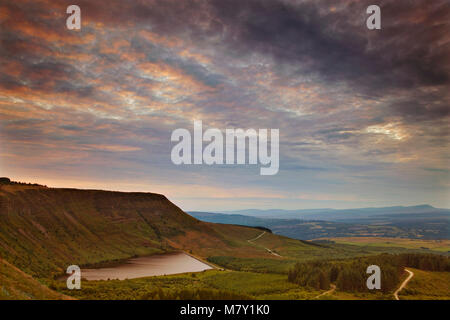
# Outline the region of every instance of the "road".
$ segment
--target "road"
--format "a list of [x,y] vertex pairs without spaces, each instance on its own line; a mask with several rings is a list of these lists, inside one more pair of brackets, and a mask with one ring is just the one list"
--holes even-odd
[[324,295],[331,294],[335,291],[336,287],[336,285],[332,284],[330,284],[330,287],[331,289],[318,295],[319,296],[314,297],[314,299],[316,299]]
[[398,294],[406,285],[411,279],[414,275],[415,274],[411,271],[405,268],[404,270],[408,272],[409,274],[409,276],[407,278],[394,293],[394,296],[396,300],[400,300],[398,296]]
[[261,234],[254,238],[246,241],[251,242],[252,242],[262,237],[266,232],[265,231],[261,233]]
[[[266,232],[265,231],[261,233],[261,234],[256,237],[252,239],[246,240],[250,243],[254,243],[252,242],[262,237]],[[282,257],[282,256],[265,247],[261,246],[262,247],[269,252],[269,253],[278,257]]]

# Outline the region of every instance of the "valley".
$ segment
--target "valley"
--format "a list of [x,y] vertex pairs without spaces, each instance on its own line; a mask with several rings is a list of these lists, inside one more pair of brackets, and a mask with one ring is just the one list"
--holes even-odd
[[[247,226],[201,221],[187,214],[161,194],[49,188],[37,185],[7,184],[0,186],[0,253],[3,262],[0,271],[0,298],[37,299],[286,299],[333,299],[337,298],[372,299],[392,299],[397,280],[393,280],[392,291],[381,292],[359,292],[332,277],[324,282],[316,277],[319,265],[336,265],[346,278],[346,266],[360,263],[361,259],[379,259],[384,254],[402,255],[435,252],[436,246],[425,249],[412,246],[363,245],[346,241],[342,242],[332,240],[308,241],[290,238],[259,226]],[[79,265],[82,269],[82,290],[68,290],[62,277],[68,265]],[[306,283],[288,278],[299,264],[314,271]],[[433,255],[416,258],[438,261]],[[322,274],[328,278],[330,269],[323,269]],[[446,259],[438,263],[444,271]],[[450,294],[444,293],[440,298],[447,299]],[[388,266],[389,271],[397,268]],[[442,249],[439,254],[447,254]]]
[[402,238],[426,240],[450,240],[449,226],[450,222],[450,210],[438,209],[428,206],[417,206],[413,207],[376,208],[366,209],[333,210],[309,211],[289,211],[277,210],[269,211],[245,210],[226,213],[204,212],[188,212],[193,216],[202,221],[218,223],[266,227],[274,233],[302,240],[310,240],[322,238],[349,237],[379,237]]

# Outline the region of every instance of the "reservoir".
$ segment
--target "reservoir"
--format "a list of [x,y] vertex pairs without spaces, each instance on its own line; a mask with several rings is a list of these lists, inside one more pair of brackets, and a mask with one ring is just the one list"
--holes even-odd
[[121,280],[145,277],[165,275],[192,272],[199,272],[205,270],[212,269],[212,267],[198,260],[183,252],[174,253],[135,258],[127,260],[126,262],[117,266],[93,269],[81,269],[81,277],[87,280],[113,280],[117,279]]

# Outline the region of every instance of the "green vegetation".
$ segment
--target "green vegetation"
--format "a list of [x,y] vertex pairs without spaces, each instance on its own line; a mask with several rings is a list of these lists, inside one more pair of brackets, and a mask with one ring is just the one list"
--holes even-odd
[[[120,281],[116,280],[106,281],[83,281],[82,290],[71,291],[66,289],[64,282],[54,280],[49,282],[49,287],[66,294],[72,294],[79,299],[257,299],[392,299],[392,292],[396,290],[402,280],[400,263],[418,264],[433,269],[448,269],[448,258],[434,255],[380,255],[371,257],[328,261],[316,261],[297,264],[288,274],[260,273],[250,272],[209,270],[204,272],[142,278]],[[424,292],[403,290],[402,294],[411,294],[413,298],[419,298],[418,293],[425,297],[433,297],[445,298],[449,293],[444,291],[449,282],[440,283],[434,280],[430,286],[424,286],[421,279],[417,286],[423,288]],[[382,271],[382,290],[368,290],[365,285],[367,277],[366,269],[369,264],[376,264],[380,266]],[[443,280],[448,279],[449,272],[427,272]],[[335,283],[337,287],[336,291],[327,295],[320,295],[331,288],[331,283]]]
[[0,300],[15,300],[19,299],[23,300],[34,299],[69,299],[69,297],[52,290],[31,277],[2,259],[0,259]]
[[[101,264],[107,262],[177,250],[184,250],[203,258],[222,256],[237,259],[257,259],[246,270],[287,272],[288,267],[298,261],[334,256],[340,258],[368,254],[372,252],[355,252],[351,246],[335,248],[331,246],[322,246],[268,233],[254,242],[246,241],[261,235],[261,230],[247,227],[207,223],[196,220],[185,213],[161,195],[148,193],[127,193],[92,190],[56,189],[24,185],[1,185],[0,190],[0,254],[8,261],[25,272],[40,278],[50,278],[62,274],[68,265],[76,264],[81,266]],[[280,254],[282,259],[269,253],[266,248]],[[244,270],[236,265],[231,268]]]
[[9,178],[5,177],[0,177],[0,184],[2,184],[7,185],[11,183],[11,180]]
[[259,234],[261,230],[245,227],[208,224],[192,218],[161,195],[148,193],[124,193],[93,190],[55,189],[25,185],[1,185],[0,192],[0,255],[15,266],[34,276],[48,278],[62,274],[68,265],[93,265],[140,256],[162,253],[177,250],[185,250],[205,258],[210,255],[229,254],[240,256],[265,257],[266,253],[264,249],[250,244],[246,240]]
[[403,290],[399,294],[400,300],[438,300],[443,299],[450,300],[450,272],[435,272],[425,271],[411,268],[407,268],[414,273],[414,276]]
[[[388,294],[399,283],[399,273],[390,269],[405,265],[422,269],[440,271],[444,263],[433,255],[419,258],[413,255],[404,255],[402,261],[386,261],[378,254],[387,252],[401,254],[424,251],[419,249],[383,246],[366,246],[326,242],[320,243],[297,240],[273,234],[263,230],[249,227],[201,222],[189,216],[161,195],[148,193],[125,193],[93,190],[55,189],[34,185],[5,183],[0,186],[0,255],[4,259],[0,269],[0,299],[16,298],[21,299],[36,298],[51,299],[66,298],[50,289],[82,299],[302,299],[327,298],[332,294],[319,296],[329,290],[332,283],[337,284],[339,297],[376,298],[393,298]],[[55,280],[72,264],[94,267],[118,264],[131,257],[170,252],[180,250],[188,252],[213,264],[228,269],[224,271],[214,270],[197,273],[117,281],[82,281],[82,290],[67,290],[64,281]],[[363,269],[369,262],[383,265],[384,277],[388,282],[384,293],[367,293],[361,286],[365,284],[366,275]]]
[[244,271],[266,273],[286,274],[290,268],[296,263],[296,260],[286,259],[260,258],[242,258],[227,256],[214,256],[212,257],[208,257],[208,261],[217,265],[222,266],[228,269],[240,271]]
[[31,186],[35,186],[46,187],[46,186],[34,183],[29,183],[13,181],[6,177],[0,177],[0,185],[14,185]]
[[[145,255],[163,252],[165,244],[159,239],[163,230],[169,234],[176,234],[178,224],[194,225],[196,221],[184,216],[181,211],[160,195],[146,194],[126,194],[98,191],[86,191],[66,189],[31,188],[15,186],[3,186],[0,192],[0,205],[1,209],[0,220],[0,255],[27,273],[41,277],[48,277],[63,272],[68,265],[75,264],[81,265],[116,259],[122,259],[138,255]],[[147,223],[153,216],[162,215],[163,211],[168,218],[154,219],[156,223]],[[170,224],[164,222],[177,215],[181,216]]]
[[367,274],[366,270],[369,265],[376,265],[380,267],[381,271],[382,286],[380,291],[385,294],[394,291],[400,282],[400,278],[404,267],[413,267],[433,271],[450,272],[450,259],[444,256],[428,254],[403,254],[397,255],[384,254],[380,255],[346,260],[321,261],[298,263],[289,271],[288,280],[293,283],[296,283],[302,286],[318,289],[328,289],[331,283],[335,283],[338,290],[349,292],[376,292],[368,289],[366,285]]
[[209,270],[204,272],[143,278],[120,281],[116,280],[106,281],[83,281],[82,290],[71,291],[66,289],[64,282],[54,280],[50,282],[50,287],[67,294],[72,294],[79,299],[180,299],[232,299],[310,299],[321,293],[316,290],[301,288],[294,284],[288,282],[285,275],[252,273],[247,272]]
[[392,255],[380,255],[378,256],[340,261],[324,261],[304,263],[298,263],[294,268],[289,271],[288,278],[289,281],[300,285],[324,290],[329,288],[331,283],[336,283],[337,289],[349,292],[371,292],[366,285],[367,274],[366,270],[369,265],[377,265],[381,268],[382,287],[381,292],[387,293],[395,289],[399,281],[399,276],[400,270],[398,266],[391,264]]
[[191,215],[203,221],[218,223],[237,224],[249,226],[262,226],[270,229],[273,233],[283,235],[291,238],[307,240],[323,238],[350,237],[396,237],[416,239],[433,239],[437,240],[449,239],[448,224],[450,217],[450,209],[439,209],[424,205],[425,206],[405,207],[375,208],[340,210],[325,210],[321,212],[310,212],[275,210],[271,213],[254,210],[244,211],[240,214],[226,214],[202,212],[190,212]]
[[[415,239],[399,238],[377,237],[344,237],[342,238],[329,238],[325,240],[333,241],[328,243],[346,244],[358,246],[363,247],[375,247],[415,249],[422,252],[431,251],[435,251],[439,253],[446,253],[450,252],[450,240],[429,240]],[[325,241],[321,240],[320,243],[325,243]]]
[[304,242],[301,251],[299,245],[293,245],[290,241],[296,242],[297,240],[286,238],[290,240],[284,243],[284,246],[278,246],[275,241],[268,240],[265,236],[255,241],[255,245],[262,243],[272,250],[281,254],[283,258],[279,258],[269,255],[265,258],[247,258],[231,256],[212,256],[207,258],[208,261],[225,268],[240,271],[247,271],[265,273],[287,274],[290,269],[297,263],[308,262],[312,262],[316,263],[322,261],[324,264],[329,263],[330,259],[334,260],[341,259],[351,259],[361,257],[374,256],[385,253],[397,254],[414,253],[421,253],[424,251],[393,247],[376,247],[374,246],[366,247],[344,244],[326,244],[319,246],[315,246],[314,243]]

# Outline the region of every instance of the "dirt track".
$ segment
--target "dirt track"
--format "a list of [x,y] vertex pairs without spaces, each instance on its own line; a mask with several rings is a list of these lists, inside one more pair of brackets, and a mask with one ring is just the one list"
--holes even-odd
[[404,270],[408,272],[409,274],[409,275],[396,291],[394,292],[394,296],[396,300],[400,300],[398,296],[398,294],[406,285],[411,279],[414,275],[415,274],[411,271],[405,268]]
[[[256,237],[252,239],[246,240],[250,243],[254,243],[252,242],[262,237],[266,232],[266,231],[262,232],[261,234]],[[265,247],[261,246],[262,247],[268,251],[269,253],[278,257],[282,257],[282,256]]]

